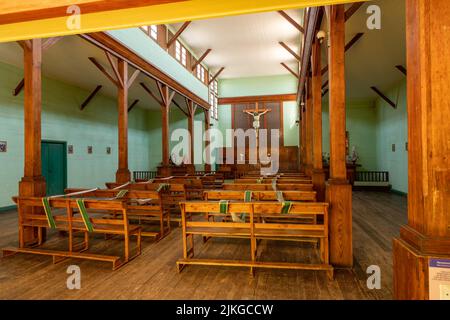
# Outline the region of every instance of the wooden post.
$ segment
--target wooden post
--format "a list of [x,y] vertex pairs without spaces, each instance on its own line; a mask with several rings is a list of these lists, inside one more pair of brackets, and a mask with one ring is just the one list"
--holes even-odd
[[312,81],[311,77],[308,77],[307,82],[307,86],[306,93],[307,97],[306,100],[305,123],[305,170],[307,175],[312,176],[312,167],[313,143],[312,120],[313,109],[312,88]]
[[304,96],[302,103],[301,107],[300,105],[301,122],[300,127],[301,125],[300,132],[300,152],[301,158],[300,156],[301,166],[301,172],[307,173],[306,172],[306,145],[305,147],[306,141],[306,99]]
[[123,183],[130,181],[131,175],[128,166],[128,63],[122,59],[118,59],[118,76],[120,79],[120,85],[118,85],[118,169],[116,173],[116,182]]
[[321,51],[321,46],[320,41],[316,39],[313,44],[312,53],[312,71],[313,75],[312,80],[312,97],[313,101],[312,108],[312,112],[313,152],[312,163],[313,167],[312,172],[312,180],[314,188],[317,193],[317,201],[325,201],[325,174],[323,170],[322,149],[322,94]]
[[[210,139],[209,128],[210,130],[210,111],[208,110],[204,110],[205,120],[205,126],[206,138],[205,149],[209,147],[210,143],[209,141]],[[211,170],[211,164],[209,164],[210,160],[210,153],[206,153],[206,156],[204,169],[206,172],[210,172]]]
[[346,101],[345,96],[346,92],[345,75],[345,9],[344,5],[335,5],[330,7],[330,38],[329,59],[330,105],[329,109],[330,127],[330,178],[326,186],[326,196],[327,200],[330,204],[329,224],[330,228],[330,260],[332,264],[338,267],[350,267],[353,265],[352,244],[352,189],[347,180],[346,173],[346,149],[345,145],[346,127]]
[[163,99],[164,104],[161,105],[162,118],[161,123],[162,121],[162,167],[161,174],[164,176],[170,176],[171,172],[170,167],[170,161],[169,138],[169,122],[170,106],[167,102],[169,99],[169,87],[165,85],[161,85],[161,92]]
[[[450,217],[448,207],[450,196],[449,182],[450,178],[449,154],[450,146],[450,125],[449,121],[450,107],[450,99],[448,93],[448,84],[450,80],[450,56],[442,53],[450,51],[450,35],[447,30],[450,20],[450,8],[447,0],[406,0],[407,67],[408,139],[409,144],[408,171],[408,225],[401,228],[400,237],[394,240],[394,296],[398,299],[430,299],[429,291],[434,284],[429,283],[429,262],[431,258],[441,258],[450,259]],[[437,290],[439,296],[439,286]]]
[[[19,196],[24,197],[31,196],[45,196],[46,192],[46,186],[45,179],[42,175],[41,160],[41,126],[42,92],[41,70],[42,58],[42,48],[41,39],[28,40],[21,43],[24,51],[24,77],[25,81],[24,88],[24,175],[19,183]],[[26,244],[36,240],[36,228],[26,228],[23,235]],[[44,212],[36,212],[35,208],[35,214]]]
[[187,100],[189,115],[188,120],[188,129],[190,137],[189,148],[189,158],[190,162],[189,166],[188,173],[193,174],[195,174],[194,153],[194,127],[195,113],[196,109],[192,100]]

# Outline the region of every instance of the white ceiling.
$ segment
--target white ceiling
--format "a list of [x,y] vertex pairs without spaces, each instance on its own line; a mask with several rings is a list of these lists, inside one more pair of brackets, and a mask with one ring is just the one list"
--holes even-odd
[[[224,66],[225,68],[219,79],[260,76],[281,75],[290,73],[279,63],[284,62],[294,70],[298,70],[298,63],[292,55],[279,45],[280,41],[286,42],[297,54],[300,49],[300,32],[277,12],[263,13],[205,20],[193,21],[183,33],[181,37],[190,47],[198,58],[210,47],[212,51],[203,62],[214,72]],[[303,9],[285,11],[296,21],[302,25]],[[177,31],[183,23],[172,25]]]

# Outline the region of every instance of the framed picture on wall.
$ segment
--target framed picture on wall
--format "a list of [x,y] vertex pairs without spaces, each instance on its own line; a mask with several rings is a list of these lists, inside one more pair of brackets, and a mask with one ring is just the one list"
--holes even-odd
[[7,142],[5,141],[0,141],[0,152],[3,153],[7,152]]
[[87,149],[88,154],[92,154],[93,152],[93,147],[92,146],[88,146]]
[[68,145],[68,154],[73,154],[74,152],[74,150],[73,145]]
[[111,147],[107,147],[106,150],[106,152],[109,156],[111,153]]

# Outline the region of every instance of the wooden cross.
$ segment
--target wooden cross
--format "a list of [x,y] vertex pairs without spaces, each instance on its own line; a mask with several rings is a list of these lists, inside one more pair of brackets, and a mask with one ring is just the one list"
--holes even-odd
[[249,109],[243,110],[244,113],[253,114],[251,115],[255,114],[253,113],[264,114],[268,112],[272,112],[271,111],[270,109],[259,109],[259,104],[260,103],[256,102],[256,108],[254,109]]

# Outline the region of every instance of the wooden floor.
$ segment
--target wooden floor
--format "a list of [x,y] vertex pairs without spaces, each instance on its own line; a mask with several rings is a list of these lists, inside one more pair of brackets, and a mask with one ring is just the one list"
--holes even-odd
[[[124,267],[113,272],[110,264],[90,261],[67,260],[54,265],[50,257],[21,254],[0,259],[0,299],[392,299],[392,238],[398,235],[399,227],[407,222],[406,205],[406,198],[392,194],[369,192],[354,192],[353,196],[354,270],[336,270],[334,281],[328,281],[325,272],[280,270],[257,270],[256,276],[252,279],[247,268],[188,266],[181,274],[177,274],[175,262],[181,255],[181,231],[178,227],[166,238],[156,244],[145,239],[142,255]],[[199,238],[196,244],[196,254],[203,256],[227,258],[248,256],[248,241],[229,239],[214,239],[203,246]],[[278,258],[288,261],[305,258],[311,251],[308,244],[286,244],[262,242],[260,253],[264,259]],[[17,214],[14,212],[0,213],[0,248],[17,245]],[[382,273],[382,290],[368,290],[366,284],[367,277],[366,270],[369,265],[379,265]],[[73,263],[81,267],[81,290],[68,290],[66,286],[67,274],[67,267]],[[113,252],[121,252],[121,242],[117,240],[109,240],[107,244]],[[93,250],[104,248],[106,242],[93,240]],[[58,240],[58,234],[52,237]]]

